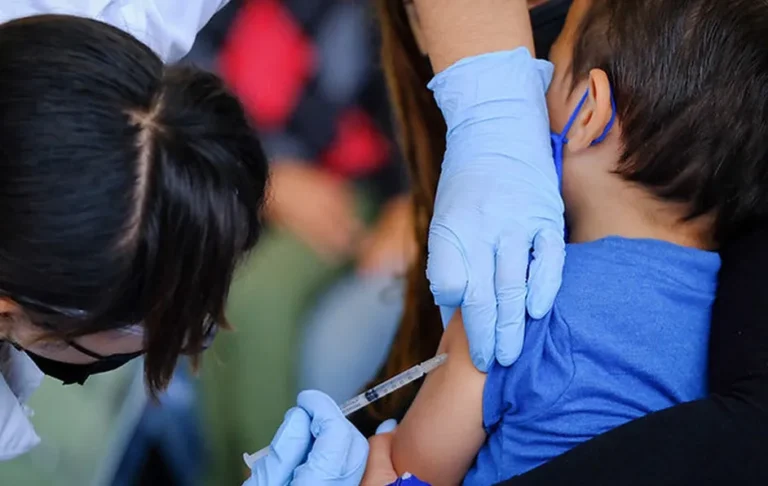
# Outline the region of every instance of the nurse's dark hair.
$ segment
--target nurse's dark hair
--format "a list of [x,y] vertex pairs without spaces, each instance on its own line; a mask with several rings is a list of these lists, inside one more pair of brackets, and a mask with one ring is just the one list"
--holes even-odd
[[660,198],[687,204],[689,219],[710,213],[715,216],[715,239],[722,243],[741,228],[768,217],[768,50],[765,45],[768,28],[768,0],[595,0],[581,21],[575,44],[572,69],[574,82],[585,77],[592,68],[601,68],[607,73],[614,92],[623,138],[623,150],[618,172],[626,178],[649,188]]
[[[72,338],[142,322],[145,330],[145,375],[152,393],[166,387],[181,353],[199,356],[211,318],[225,328],[224,304],[236,264],[255,243],[261,230],[260,213],[267,176],[266,159],[238,101],[226,90],[217,76],[189,67],[166,67],[152,51],[129,35],[98,21],[65,16],[43,16],[17,20],[0,26],[0,258],[0,292],[19,303],[39,323],[42,318],[58,337]],[[48,307],[86,310],[86,317],[75,318],[54,312],[39,314],[40,305],[28,306],[30,300]]]

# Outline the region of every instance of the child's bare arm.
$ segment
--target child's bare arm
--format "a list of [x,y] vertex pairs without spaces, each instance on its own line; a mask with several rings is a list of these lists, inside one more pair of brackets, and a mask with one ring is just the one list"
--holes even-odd
[[428,375],[415,400],[395,434],[392,446],[392,460],[398,474],[409,472],[435,486],[460,484],[485,439],[482,417],[482,398],[486,375],[479,372],[472,364],[460,312],[457,312],[444,333],[438,352],[449,354],[446,363]]

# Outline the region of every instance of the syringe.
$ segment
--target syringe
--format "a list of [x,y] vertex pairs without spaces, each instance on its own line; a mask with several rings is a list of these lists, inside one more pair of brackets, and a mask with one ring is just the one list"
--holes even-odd
[[[344,416],[348,416],[383,397],[397,390],[422,377],[444,363],[448,354],[440,354],[405,371],[382,383],[350,399],[342,404],[340,408]],[[243,458],[246,464],[250,468],[257,461],[269,453],[270,448],[268,446],[252,454],[244,453]]]

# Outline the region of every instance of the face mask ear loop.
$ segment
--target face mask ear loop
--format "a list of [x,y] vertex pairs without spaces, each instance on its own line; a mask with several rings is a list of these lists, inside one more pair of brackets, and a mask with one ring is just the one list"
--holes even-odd
[[589,92],[587,91],[579,102],[563,129],[561,133],[551,133],[552,145],[554,149],[553,155],[554,157],[556,172],[560,187],[560,190],[562,190],[563,169],[562,165],[564,146],[568,143],[567,134],[569,132],[576,120],[587,99]]
[[569,141],[567,135],[570,130],[575,122],[589,95],[589,90],[583,96],[574,110],[564,128],[561,134],[563,144],[567,144]]
[[598,138],[593,141],[591,145],[595,145],[603,142],[608,135],[614,124],[617,116],[617,112],[615,100],[611,89],[611,101],[612,113],[611,117],[602,134]]
[[[583,107],[589,95],[589,90],[584,95],[571,115],[562,132],[560,135],[563,141],[563,145],[568,143],[567,134],[573,126],[580,111]],[[612,90],[610,96],[611,101],[612,113],[609,121],[601,135],[590,144],[593,145],[603,142],[610,132],[614,125],[617,116],[617,112],[615,100]]]
[[557,178],[559,182],[560,189],[562,190],[562,179],[563,175],[562,160],[563,145],[559,141],[559,136],[552,134],[551,136],[553,140],[552,146],[554,151],[554,159]]
[[[584,94],[571,115],[561,133],[550,133],[552,143],[555,166],[560,191],[562,192],[563,170],[562,164],[564,148],[568,141],[567,135],[575,122],[589,95],[589,89]],[[612,112],[611,117],[602,134],[589,145],[595,145],[604,141],[615,123],[617,112],[615,99],[611,88],[611,102]],[[568,239],[568,228],[566,227],[564,231],[566,242]]]

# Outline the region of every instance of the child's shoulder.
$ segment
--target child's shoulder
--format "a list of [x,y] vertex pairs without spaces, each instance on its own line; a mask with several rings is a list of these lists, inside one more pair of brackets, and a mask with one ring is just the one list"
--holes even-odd
[[[547,410],[577,381],[589,382],[591,376],[575,377],[589,367],[586,362],[609,362],[629,373],[644,366],[663,372],[670,355],[690,355],[698,359],[699,351],[705,348],[709,325],[709,311],[714,298],[719,260],[718,255],[653,240],[633,240],[622,238],[608,238],[593,242],[568,246],[562,286],[552,310],[541,320],[528,319],[523,349],[519,360],[510,369],[498,366],[488,374],[484,398],[484,415],[489,426],[511,410],[517,419],[526,420]],[[690,349],[681,349],[676,343],[686,343]]]
[[[717,276],[720,266],[720,256],[716,253],[678,245],[669,242],[651,239],[634,239],[618,237],[607,237],[592,242],[567,245],[562,287],[557,302],[567,315],[580,312],[590,315],[601,310],[602,304],[607,305],[609,311],[614,312],[617,306],[642,309],[667,296],[678,296],[683,293],[713,297],[717,286]],[[684,299],[678,303],[685,306],[688,302]]]

